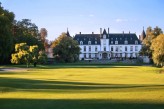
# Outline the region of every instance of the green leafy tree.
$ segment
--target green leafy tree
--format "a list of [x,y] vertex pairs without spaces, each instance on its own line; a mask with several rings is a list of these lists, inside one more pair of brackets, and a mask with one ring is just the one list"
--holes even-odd
[[32,61],[33,62],[37,60],[38,52],[37,53],[38,49],[38,46],[34,45],[36,46],[29,46],[25,43],[19,43],[21,44],[16,44],[15,47],[15,52],[17,53],[12,54],[12,57],[11,62],[16,64],[25,63],[26,63],[27,67],[29,67],[29,65]]
[[47,62],[47,56],[45,52],[44,51],[40,51],[39,54],[38,59],[38,63],[42,64],[46,64]]
[[26,42],[27,44],[27,45],[31,46],[32,45],[38,45],[39,49],[40,50],[44,50],[44,44],[39,37],[39,33],[38,28],[35,24],[30,21],[32,20],[27,19],[23,19],[20,21],[14,21],[13,24],[13,31],[12,29],[14,36],[14,41],[15,45],[17,43],[22,43]]
[[9,59],[13,48],[13,44],[12,29],[12,23],[14,20],[15,15],[14,14],[13,12],[8,12],[10,11],[6,10],[0,5],[0,64],[4,64],[4,63],[8,62]]
[[62,33],[52,44],[54,56],[56,61],[61,62],[74,62],[78,60],[79,52],[80,54],[80,49],[78,45],[78,42],[72,39],[74,38],[70,37],[69,37],[65,34],[67,33]]
[[152,41],[151,49],[153,50],[153,59],[154,63],[158,66],[164,66],[164,34],[162,34],[160,35]]

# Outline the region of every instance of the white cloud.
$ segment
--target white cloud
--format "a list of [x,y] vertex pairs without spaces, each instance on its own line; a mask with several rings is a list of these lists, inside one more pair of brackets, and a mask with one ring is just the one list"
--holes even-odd
[[118,18],[119,19],[115,19],[115,20],[117,23],[124,22],[128,22],[130,20],[126,19],[122,19]]
[[136,19],[124,19],[118,18],[114,20],[116,21],[115,22],[119,23],[124,22],[136,22],[138,20]]
[[94,15],[92,14],[90,14],[89,17],[94,17]]

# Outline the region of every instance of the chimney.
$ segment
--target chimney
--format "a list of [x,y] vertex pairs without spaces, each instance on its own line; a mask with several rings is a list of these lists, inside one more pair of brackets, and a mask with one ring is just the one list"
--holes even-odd
[[78,33],[81,35],[81,32]]
[[129,33],[130,35],[130,30]]
[[94,32],[91,33],[94,34]]
[[124,30],[123,32],[123,37],[124,35]]
[[108,35],[109,33],[109,27],[108,29]]
[[108,38],[109,36],[109,27],[108,29]]
[[100,28],[100,37],[102,34],[102,28]]

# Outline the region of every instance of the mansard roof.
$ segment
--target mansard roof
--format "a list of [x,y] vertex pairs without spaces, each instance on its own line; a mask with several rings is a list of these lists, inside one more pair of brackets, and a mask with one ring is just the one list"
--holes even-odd
[[[136,35],[137,34],[130,33],[126,33],[128,34],[124,33],[120,34],[115,33],[110,33],[108,38],[107,36],[107,39],[109,39],[109,44],[115,44],[115,41],[118,41],[118,46],[119,44],[124,45],[126,40],[127,41],[128,41],[129,46],[131,44],[135,44],[135,41],[138,41],[138,44],[141,44],[140,41]],[[100,34],[76,34],[74,38],[74,40],[77,40],[80,45],[81,40],[83,43],[83,45],[88,45],[88,41],[91,41],[91,45],[100,45],[100,41],[101,37],[100,39]],[[96,41],[97,43],[97,44],[95,43]]]
[[[88,45],[88,42],[91,41],[91,45],[100,45],[100,34],[76,34],[74,38],[74,40],[77,40],[80,45],[81,40],[83,43],[83,45]],[[95,42],[96,40],[97,44]]]

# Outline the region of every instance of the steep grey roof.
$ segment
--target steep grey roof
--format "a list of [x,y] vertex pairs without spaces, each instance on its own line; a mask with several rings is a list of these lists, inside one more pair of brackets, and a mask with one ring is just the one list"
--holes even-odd
[[[138,44],[141,44],[140,41],[136,35],[136,34],[131,33],[125,34],[126,33],[118,34],[110,33],[108,38],[108,34],[106,33],[105,32],[103,33],[107,35],[107,37],[105,38],[109,39],[109,44],[115,44],[115,41],[118,41],[118,45],[121,44],[121,45],[125,44],[125,41],[128,41],[128,44],[135,44],[135,41],[138,41]],[[80,41],[84,42],[83,43],[83,45],[88,45],[88,41],[91,41],[91,45],[100,45],[100,34],[76,34],[74,38],[74,40],[77,40],[80,45]],[[94,42],[97,41],[97,44]]]
[[104,28],[103,34],[107,34],[106,30]]
[[[74,40],[77,40],[80,45],[80,41],[84,42],[83,43],[83,45],[88,45],[88,41],[91,41],[91,45],[100,45],[100,34],[76,34],[74,38]],[[97,43],[98,44],[95,43],[96,41]]]

